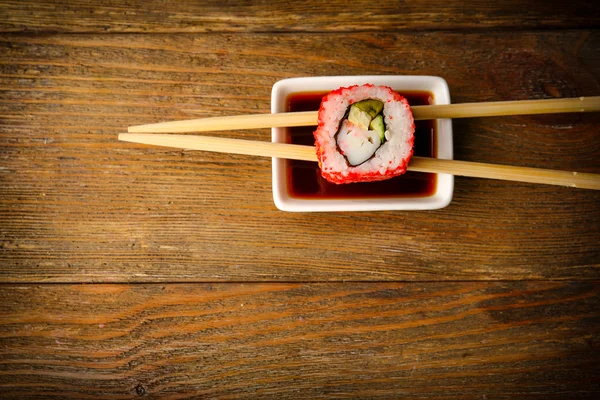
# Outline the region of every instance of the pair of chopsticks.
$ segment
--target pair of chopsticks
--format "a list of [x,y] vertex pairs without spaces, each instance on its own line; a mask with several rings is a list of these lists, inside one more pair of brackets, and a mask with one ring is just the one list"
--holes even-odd
[[[215,137],[183,135],[176,135],[172,133],[214,131],[279,127],[310,126],[317,124],[317,111],[304,112],[245,115],[185,120],[133,126],[128,128],[128,133],[119,134],[119,140],[136,143],[196,150],[310,161],[317,161],[314,147],[289,144]],[[412,157],[408,167],[409,171],[436,173],[445,173],[454,175],[555,185],[600,190],[600,174],[585,173],[483,163],[416,157]],[[583,112],[600,111],[600,96],[563,99],[515,101],[419,106],[410,107],[416,120],[453,118]],[[166,135],[159,133],[171,133]]]

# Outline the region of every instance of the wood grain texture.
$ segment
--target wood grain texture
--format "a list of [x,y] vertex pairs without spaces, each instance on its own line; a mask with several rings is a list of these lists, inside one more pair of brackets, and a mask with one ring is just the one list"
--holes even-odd
[[502,283],[456,283],[238,284],[120,285],[4,285],[0,287],[0,389],[3,398],[59,397],[64,398],[129,398],[141,395],[156,398],[329,398],[388,398],[413,397],[438,399],[525,398],[591,398],[600,391],[598,341],[600,294],[598,283],[572,283],[524,282]]
[[[7,36],[0,39],[0,115],[0,280],[57,282],[240,281],[577,279],[597,279],[600,262],[600,194],[596,192],[458,177],[453,204],[443,210],[427,212],[292,214],[277,211],[272,202],[270,161],[253,157],[169,150],[116,142],[117,134],[130,125],[186,118],[185,108],[204,108],[207,116],[269,111],[270,86],[283,77],[348,74],[435,74],[447,78],[454,102],[586,96],[600,94],[600,36],[592,31],[472,34],[432,33],[423,34],[271,35],[205,35]],[[454,121],[456,159],[600,173],[599,114],[486,118]],[[268,130],[219,133],[238,138],[269,140]]]
[[128,32],[146,33],[209,32],[284,32],[325,31],[338,32],[345,31],[440,30],[507,28],[590,28],[600,26],[600,11],[593,1],[549,2],[530,0],[513,0],[500,2],[423,0],[374,2],[365,0],[320,2],[316,1],[231,1],[213,0],[197,2],[166,2],[159,0],[140,1],[94,0],[61,1],[19,0],[1,0],[0,5],[0,32],[68,32],[91,33]]
[[[196,117],[185,110],[205,109],[198,117],[268,112],[271,86],[281,78],[318,75],[423,74],[443,76],[448,81],[454,103],[600,95],[600,10],[594,2],[481,1],[291,2],[209,0],[201,2],[85,0],[67,1],[0,0],[0,333],[0,398],[200,398],[204,399],[393,398],[464,399],[521,398],[598,398],[600,383],[598,350],[600,238],[600,193],[562,188],[458,178],[453,203],[443,211],[423,212],[292,214],[278,212],[272,203],[270,161],[251,157],[170,150],[116,142],[117,134],[130,125]],[[468,119],[455,121],[455,154],[458,159],[600,173],[599,114]],[[268,130],[212,133],[236,138],[269,140]],[[142,282],[127,284],[69,284],[83,282]]]

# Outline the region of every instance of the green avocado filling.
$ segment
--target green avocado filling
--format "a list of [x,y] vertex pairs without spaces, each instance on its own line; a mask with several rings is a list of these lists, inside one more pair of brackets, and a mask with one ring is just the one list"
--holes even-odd
[[360,127],[361,129],[370,130],[377,132],[381,139],[382,145],[385,140],[385,123],[381,114],[384,105],[381,101],[373,99],[366,99],[351,105],[347,118],[349,122]]
[[378,115],[370,122],[369,126],[369,130],[371,130],[375,131],[379,134],[382,144],[385,140],[385,126],[384,122],[383,117],[382,115]]

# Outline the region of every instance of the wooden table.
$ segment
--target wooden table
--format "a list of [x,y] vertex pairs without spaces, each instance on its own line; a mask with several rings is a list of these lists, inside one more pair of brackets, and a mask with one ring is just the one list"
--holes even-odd
[[[536,1],[479,2],[458,0],[397,2],[245,2],[209,1],[196,5],[159,1],[0,1],[0,398],[130,398],[138,396],[216,398],[594,398],[600,391],[598,344],[600,294],[600,191],[457,177],[453,203],[443,210],[425,212],[283,213],[272,202],[270,159],[175,150],[117,142],[117,134],[133,124],[190,118],[189,109],[201,109],[201,116],[270,112],[270,87],[281,78],[318,75],[419,74],[442,76],[449,82],[453,103],[600,95],[600,9],[591,2],[569,1],[555,6]],[[454,121],[456,159],[600,173],[600,114],[467,119]],[[222,132],[230,137],[269,140],[269,130]]]

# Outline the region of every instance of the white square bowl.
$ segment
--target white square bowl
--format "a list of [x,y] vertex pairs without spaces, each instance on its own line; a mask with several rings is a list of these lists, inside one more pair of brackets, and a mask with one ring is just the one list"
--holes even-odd
[[[291,195],[288,186],[288,173],[289,163],[286,159],[272,158],[272,183],[274,203],[281,211],[304,212],[329,211],[368,211],[391,210],[430,210],[443,208],[451,202],[454,188],[454,176],[449,174],[437,174],[436,189],[431,195],[419,197],[400,197],[338,198],[298,198]],[[338,88],[369,83],[376,85],[387,85],[399,93],[413,91],[427,91],[433,94],[434,104],[450,104],[449,87],[443,78],[431,76],[326,76],[318,77],[291,78],[279,81],[273,86],[271,96],[271,113],[287,112],[287,97],[294,93],[327,92]],[[436,124],[435,153],[439,159],[453,159],[453,146],[452,125],[450,119],[437,119]],[[272,142],[285,143],[287,139],[286,128],[272,128]]]

